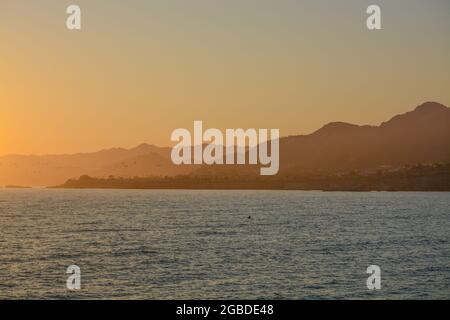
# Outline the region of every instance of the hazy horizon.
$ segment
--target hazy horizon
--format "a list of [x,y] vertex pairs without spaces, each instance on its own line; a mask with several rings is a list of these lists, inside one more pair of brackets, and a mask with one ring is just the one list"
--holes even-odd
[[4,45],[0,53],[0,154],[66,154],[95,151],[111,146],[132,147],[144,142],[162,146],[170,146],[170,134],[174,129],[190,127],[194,120],[202,120],[206,126],[214,128],[279,128],[283,136],[312,133],[328,122],[341,121],[356,124],[377,125],[393,115],[403,113],[426,101],[435,101],[450,106],[450,59],[450,22],[447,17],[450,7],[449,1],[376,1],[382,8],[382,30],[370,31],[365,27],[366,8],[373,1],[280,1],[212,2],[200,0],[185,1],[95,1],[77,0],[82,10],[82,31],[70,32],[65,28],[66,8],[71,1],[44,0],[37,2],[4,0],[0,5],[0,34]]

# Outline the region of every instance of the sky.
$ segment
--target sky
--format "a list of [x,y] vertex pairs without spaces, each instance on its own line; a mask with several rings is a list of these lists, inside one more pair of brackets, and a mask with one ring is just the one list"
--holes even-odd
[[[395,115],[409,111],[425,101],[437,101],[450,107],[450,1],[446,0],[340,0],[129,0],[125,1],[111,0],[1,0],[0,6],[0,154],[36,154],[88,152],[111,147],[132,147],[144,142],[164,146],[170,145],[170,133],[177,128],[192,128],[194,120],[202,120],[205,128],[279,128],[281,136],[311,133],[330,121],[377,125]],[[82,31],[69,31],[66,27],[66,8],[71,4],[80,5],[82,12]],[[382,8],[382,30],[370,31],[366,28],[366,8],[372,3]]]

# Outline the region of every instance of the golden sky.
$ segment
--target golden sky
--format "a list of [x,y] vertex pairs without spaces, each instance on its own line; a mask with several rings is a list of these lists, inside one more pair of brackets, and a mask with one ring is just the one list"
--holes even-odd
[[[406,112],[425,101],[434,100],[450,106],[450,2],[446,0],[419,1],[415,0],[382,1],[348,0],[343,1],[283,0],[163,0],[157,1],[81,0],[75,1],[82,8],[82,31],[68,31],[65,25],[66,7],[74,1],[51,0],[30,1],[22,0],[1,0],[0,8],[0,155],[10,153],[68,153],[97,150],[108,147],[131,147],[144,142],[160,145],[170,145],[170,132],[179,127],[191,128],[194,120],[202,120],[205,127],[226,128],[280,128],[281,136],[310,133],[329,121],[344,121],[359,124],[378,124],[396,114]],[[382,8],[382,31],[368,31],[365,25],[366,9],[369,4],[379,4]]]

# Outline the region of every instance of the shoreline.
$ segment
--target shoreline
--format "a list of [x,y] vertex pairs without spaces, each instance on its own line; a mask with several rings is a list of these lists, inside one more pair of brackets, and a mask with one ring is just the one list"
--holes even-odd
[[194,191],[291,191],[314,192],[346,192],[355,193],[384,192],[388,193],[405,192],[450,192],[450,190],[410,190],[412,189],[404,190],[356,190],[336,189],[332,190],[322,189],[296,189],[292,188],[288,189],[266,188],[204,188],[200,187],[196,188],[168,188],[157,187],[153,188],[149,187],[145,188],[136,188],[102,187],[50,187],[38,188],[33,189],[65,190],[162,190],[160,191],[172,190],[179,191],[177,190]]

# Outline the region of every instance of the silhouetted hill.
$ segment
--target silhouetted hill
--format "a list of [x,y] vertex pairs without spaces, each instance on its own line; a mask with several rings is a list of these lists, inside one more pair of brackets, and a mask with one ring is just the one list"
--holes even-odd
[[[329,175],[343,173],[358,170],[362,172],[373,172],[380,168],[395,168],[410,164],[450,163],[450,108],[435,102],[427,102],[417,107],[412,111],[394,117],[378,126],[361,126],[340,122],[329,123],[311,134],[280,138],[280,167],[279,176],[290,176],[313,173]],[[192,166],[188,165],[174,166],[170,159],[170,148],[143,144],[131,149],[116,148],[103,150],[93,153],[82,153],[70,155],[56,155],[34,156],[11,155],[0,157],[0,185],[58,185],[71,178],[75,178],[85,174],[95,177],[107,177],[111,176],[128,178],[132,177],[190,175],[198,177],[230,177],[255,176],[259,175],[259,166],[226,165],[220,166]]]
[[[394,117],[378,126],[361,126],[340,122],[333,122],[326,125],[309,135],[289,136],[280,139],[280,170],[278,175],[288,176],[311,173],[326,174],[344,173],[354,170],[373,172],[380,168],[397,168],[409,164],[415,164],[446,163],[450,162],[450,109],[438,103],[428,102],[419,106],[412,111]],[[200,176],[239,176],[258,175],[259,171],[257,166],[203,166],[193,174]]]
[[280,173],[289,174],[296,172],[308,172],[312,171],[329,172],[334,172],[354,170],[362,170],[384,166],[400,166],[406,164],[429,163],[446,163],[450,161],[450,109],[438,103],[428,102],[410,112],[396,116],[378,126],[359,126],[343,123],[332,123],[307,136],[291,136],[280,140]]

